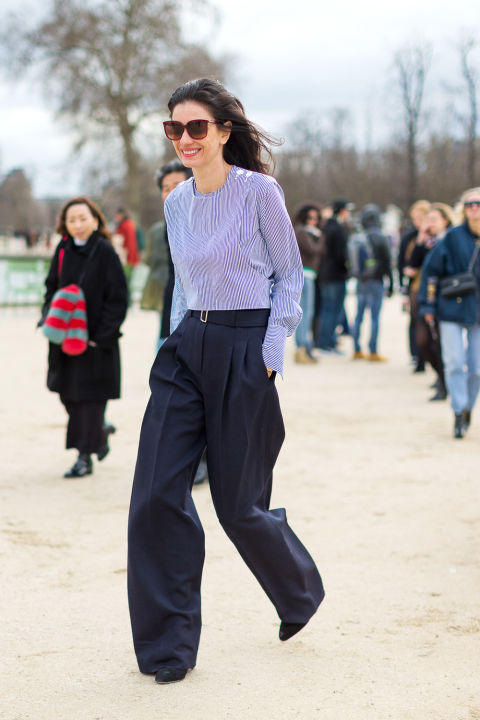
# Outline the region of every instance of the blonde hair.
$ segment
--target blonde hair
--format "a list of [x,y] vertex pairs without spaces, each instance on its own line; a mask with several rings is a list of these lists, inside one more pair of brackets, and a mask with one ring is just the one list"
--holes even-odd
[[443,218],[447,224],[447,227],[450,227],[455,224],[455,216],[453,211],[451,207],[445,203],[439,202],[431,203],[430,210],[435,210],[440,213]]
[[413,203],[409,209],[409,214],[411,218],[412,213],[416,211],[420,211],[425,214],[429,211],[431,207],[431,203],[429,201],[421,199]]
[[474,187],[468,189],[463,192],[460,198],[461,208],[460,206],[460,211],[462,222],[465,222],[466,218],[465,209],[465,203],[469,195],[473,193],[480,195],[480,187]]

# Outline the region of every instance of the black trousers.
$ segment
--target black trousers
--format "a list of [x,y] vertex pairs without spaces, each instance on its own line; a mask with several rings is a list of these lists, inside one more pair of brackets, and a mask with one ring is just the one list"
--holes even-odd
[[67,426],[66,443],[66,449],[75,448],[81,453],[86,454],[97,453],[99,449],[104,442],[102,431],[106,406],[106,401],[100,402],[76,402],[60,397],[67,411],[69,418]]
[[269,310],[210,312],[206,323],[189,311],[179,326],[159,350],[150,375],[151,395],[142,425],[129,517],[128,594],[135,650],[140,670],[151,674],[162,666],[189,668],[195,667],[201,627],[200,587],[204,557],[204,533],[191,496],[192,484],[205,444],[212,498],[219,521],[272,602],[282,620],[295,623],[305,622],[313,615],[324,596],[322,581],[312,558],[288,525],[284,508],[269,510],[273,467],[284,439],[284,429],[274,377],[268,378],[261,351]]

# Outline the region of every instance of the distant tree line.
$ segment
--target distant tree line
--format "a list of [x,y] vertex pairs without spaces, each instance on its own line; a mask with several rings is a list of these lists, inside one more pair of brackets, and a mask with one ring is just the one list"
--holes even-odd
[[452,98],[451,106],[440,113],[440,123],[433,123],[431,113],[425,112],[425,97],[432,54],[429,44],[409,45],[395,51],[392,60],[393,79],[391,93],[398,109],[399,125],[394,127],[390,141],[381,147],[361,151],[352,141],[351,119],[348,109],[337,109],[331,112],[328,124],[322,126],[317,118],[310,116],[309,122],[301,118],[292,123],[287,131],[290,141],[288,150],[279,155],[277,175],[286,193],[290,208],[306,198],[329,202],[336,197],[346,197],[360,206],[373,201],[382,207],[392,202],[405,211],[419,196],[452,204],[464,189],[480,184],[478,121],[478,98],[480,87],[480,40],[465,35],[456,46],[460,81],[455,88],[446,88],[446,95]]
[[[53,110],[76,131],[77,143],[72,152],[72,162],[80,162],[81,152],[91,152],[90,174],[85,177],[85,191],[101,202],[110,218],[116,206],[125,204],[145,228],[158,219],[160,212],[159,194],[154,182],[155,168],[172,158],[172,147],[162,139],[161,124],[171,90],[193,76],[208,75],[227,81],[232,58],[211,56],[205,48],[185,41],[182,29],[182,17],[188,2],[164,0],[51,0],[41,20],[33,23],[19,11],[5,18],[0,33],[0,63],[13,79],[33,72],[46,89]],[[433,49],[426,43],[401,47],[392,52],[392,81],[389,89],[398,111],[389,142],[361,150],[353,140],[352,119],[348,108],[334,108],[321,118],[312,113],[295,120],[286,128],[287,144],[276,153],[276,175],[284,189],[289,210],[306,198],[328,203],[336,197],[344,197],[360,206],[373,200],[382,207],[391,202],[405,210],[419,196],[452,204],[465,187],[480,184],[479,169],[478,109],[480,42],[474,35],[464,35],[457,45],[458,82],[455,88],[445,88],[445,96],[452,99],[450,111],[438,124],[426,109]],[[12,217],[14,203],[4,199],[16,185],[6,178],[0,188],[0,208],[10,207],[8,219],[2,210],[0,230],[24,223]],[[195,11],[215,24],[215,9],[208,0],[198,0]],[[32,207],[32,197],[17,204],[18,213],[23,202]]]

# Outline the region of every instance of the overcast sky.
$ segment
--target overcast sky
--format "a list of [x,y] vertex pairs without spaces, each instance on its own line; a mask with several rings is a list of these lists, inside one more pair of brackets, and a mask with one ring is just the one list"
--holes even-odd
[[[292,119],[306,113],[321,115],[333,107],[350,108],[354,122],[352,128],[358,143],[367,137],[367,125],[373,144],[386,138],[395,122],[395,104],[392,100],[391,67],[393,50],[409,42],[429,42],[433,47],[432,69],[428,78],[426,104],[439,114],[444,101],[443,82],[458,82],[459,74],[455,44],[463,31],[475,32],[480,38],[479,6],[472,0],[457,0],[449,3],[433,0],[334,0],[330,3],[317,0],[225,0],[219,3],[221,21],[214,33],[208,32],[209,46],[213,52],[229,51],[238,57],[229,88],[240,97],[250,117],[271,132],[288,140],[287,125]],[[54,120],[53,110],[35,87],[22,85],[13,87],[0,80],[0,175],[15,167],[23,167],[31,178],[36,196],[71,194],[81,190],[78,174],[66,163],[72,139],[67,128]],[[196,22],[186,27],[186,39],[199,40],[206,37],[204,27]],[[20,4],[21,0],[2,0],[2,7]],[[480,53],[476,52],[477,65],[480,72]]]

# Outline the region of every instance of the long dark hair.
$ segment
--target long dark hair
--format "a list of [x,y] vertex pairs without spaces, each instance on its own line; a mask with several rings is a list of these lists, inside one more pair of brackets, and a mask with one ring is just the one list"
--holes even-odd
[[318,220],[317,227],[320,227],[321,219],[321,206],[315,203],[305,203],[300,206],[296,212],[294,218],[294,225],[307,225],[307,218],[310,211],[313,210],[318,213]]
[[110,241],[111,241],[111,234],[107,227],[105,218],[96,204],[88,198],[84,196],[78,196],[66,202],[66,203],[62,208],[59,215],[56,228],[57,233],[63,236],[69,235],[66,225],[66,215],[69,208],[75,205],[85,204],[88,207],[93,217],[98,220],[98,233],[100,234]]
[[278,146],[283,142],[271,136],[247,119],[242,103],[218,81],[206,78],[200,78],[186,83],[175,90],[168,103],[168,108],[171,116],[176,105],[189,101],[194,101],[206,107],[214,118],[222,123],[219,127],[230,132],[230,136],[227,142],[223,147],[223,158],[229,164],[238,166],[242,168],[266,174],[274,170],[274,161],[270,146]]

